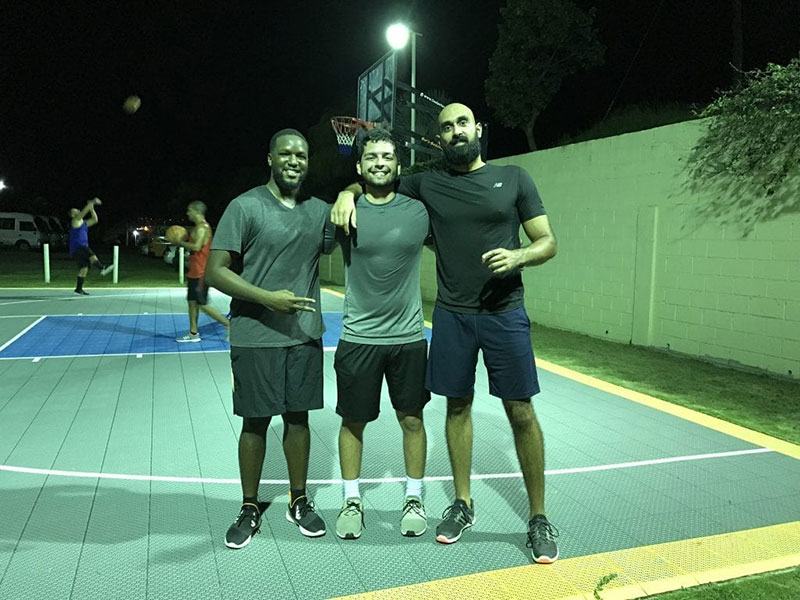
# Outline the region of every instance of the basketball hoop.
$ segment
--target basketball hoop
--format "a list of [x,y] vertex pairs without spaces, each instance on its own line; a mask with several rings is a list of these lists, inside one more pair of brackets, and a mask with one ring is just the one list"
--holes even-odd
[[340,154],[346,156],[351,155],[354,142],[360,128],[368,130],[372,129],[374,123],[363,121],[355,117],[345,116],[339,116],[331,118],[331,125],[336,135]]

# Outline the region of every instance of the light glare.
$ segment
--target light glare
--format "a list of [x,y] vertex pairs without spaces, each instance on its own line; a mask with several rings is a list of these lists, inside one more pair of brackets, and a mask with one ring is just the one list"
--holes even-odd
[[403,48],[407,45],[410,35],[409,29],[405,25],[398,23],[392,25],[387,29],[386,34],[387,40],[392,48],[398,50]]

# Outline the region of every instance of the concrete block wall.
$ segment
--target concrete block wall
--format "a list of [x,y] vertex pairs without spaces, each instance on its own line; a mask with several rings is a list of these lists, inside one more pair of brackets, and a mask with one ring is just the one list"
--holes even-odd
[[711,196],[690,189],[684,162],[705,124],[700,120],[493,161],[497,164],[517,164],[530,172],[538,186],[559,241],[559,254],[551,263],[525,271],[527,305],[533,319],[543,324],[618,341],[664,348],[694,356],[767,370],[800,379],[800,215],[792,214],[758,224],[747,236],[742,229],[703,216],[702,208]]

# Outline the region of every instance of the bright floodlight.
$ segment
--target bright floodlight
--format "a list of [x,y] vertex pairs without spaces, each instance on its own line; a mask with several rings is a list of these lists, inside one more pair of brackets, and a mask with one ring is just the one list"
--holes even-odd
[[391,47],[397,50],[404,48],[407,44],[410,36],[410,31],[405,25],[398,23],[392,25],[387,29],[386,34],[387,39]]
[[3,180],[0,180],[0,191],[6,188],[6,186]]

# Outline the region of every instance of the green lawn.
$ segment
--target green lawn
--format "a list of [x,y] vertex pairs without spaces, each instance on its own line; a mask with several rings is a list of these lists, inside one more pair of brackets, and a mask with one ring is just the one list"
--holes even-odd
[[[55,288],[74,287],[76,283],[77,268],[73,259],[65,252],[50,252],[51,284],[44,284],[43,252],[39,251],[20,251],[13,249],[0,249],[0,287],[51,287]],[[111,287],[180,287],[177,270],[158,258],[143,255],[134,249],[121,249],[119,261],[119,283],[115,286],[112,281],[112,274],[102,278],[96,269],[90,269],[84,286],[90,293],[92,288]],[[112,249],[97,247],[93,248],[102,262],[110,264],[112,260]]]
[[[609,342],[574,333],[533,325],[532,338],[537,356],[560,365],[777,437],[800,445],[800,382],[724,368],[696,360],[645,348]],[[787,571],[750,577],[725,583],[702,586],[658,596],[659,600],[786,600],[800,598],[800,568]],[[161,260],[124,251],[120,260],[120,286],[162,287],[179,285],[176,271]],[[0,251],[0,287],[43,287],[41,252]],[[51,261],[51,287],[73,287],[76,269],[69,257],[63,253],[53,255]],[[110,276],[104,279],[94,270],[87,279],[86,288],[113,286]],[[425,303],[425,316],[430,319],[433,306]],[[101,260],[109,260],[110,253],[98,250]],[[333,289],[342,290],[341,286],[329,285]]]

